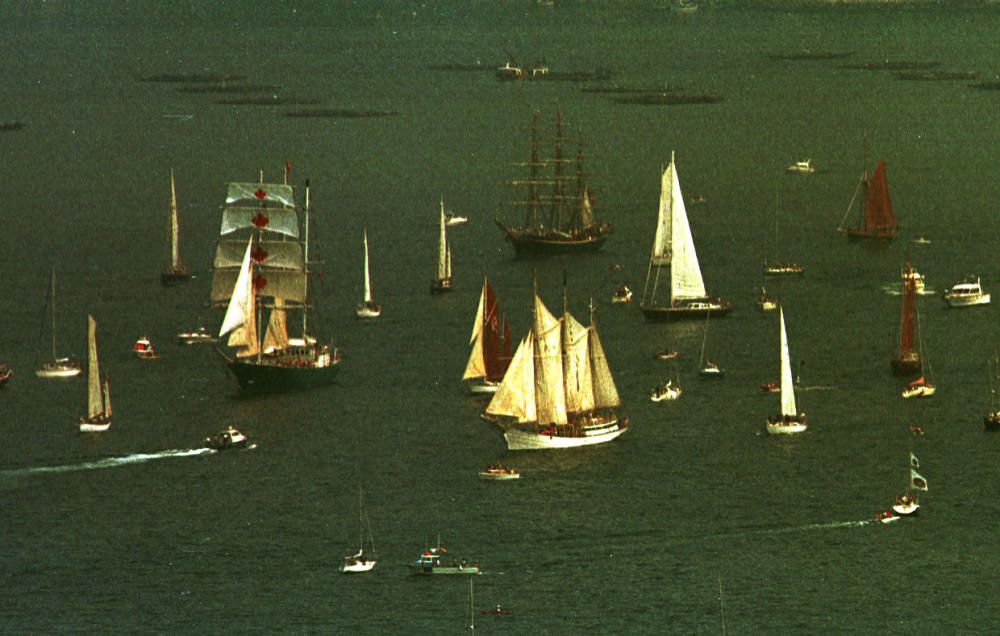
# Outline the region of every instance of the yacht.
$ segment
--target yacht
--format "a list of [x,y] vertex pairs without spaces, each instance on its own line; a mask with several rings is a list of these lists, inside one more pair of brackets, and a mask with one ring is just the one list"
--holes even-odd
[[136,340],[132,347],[133,352],[141,359],[153,359],[157,357],[150,340],[146,336],[142,336]]
[[963,281],[954,285],[942,295],[950,307],[964,307],[989,304],[991,299],[990,294],[983,291],[979,277],[969,277]]
[[248,447],[249,443],[249,438],[231,425],[224,430],[212,436],[205,438],[204,447],[219,451],[233,449],[243,449]]
[[811,163],[811,159],[804,159],[806,160],[797,161],[787,167],[786,171],[792,173],[809,174],[815,172],[815,168]]

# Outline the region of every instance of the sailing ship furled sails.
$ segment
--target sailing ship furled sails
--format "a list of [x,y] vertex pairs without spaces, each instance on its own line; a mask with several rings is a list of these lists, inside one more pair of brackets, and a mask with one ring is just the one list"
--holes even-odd
[[[725,300],[708,297],[696,252],[676,169],[674,153],[672,151],[670,163],[662,174],[657,227],[640,307],[647,321],[658,321],[726,314],[731,310],[731,303]],[[660,286],[666,284],[663,268],[669,268],[669,297],[665,299],[659,298]]]
[[193,278],[192,274],[188,273],[180,257],[179,240],[179,228],[177,208],[177,203],[173,170],[171,168],[170,178],[171,193],[168,220],[167,243],[167,266],[161,274],[161,284],[165,286],[174,285],[188,281]]
[[506,320],[499,315],[499,307],[494,291],[486,278],[482,289],[470,339],[471,351],[462,380],[468,382],[468,390],[474,394],[491,394],[496,392],[511,361],[511,347],[509,326]]
[[356,317],[364,319],[373,319],[379,317],[381,313],[381,305],[375,302],[372,291],[367,232],[366,227],[363,231],[364,259],[364,300],[356,307]]
[[568,448],[610,442],[625,432],[629,426],[629,418],[618,414],[621,402],[602,347],[591,309],[591,325],[583,326],[568,312],[565,288],[563,317],[558,318],[549,311],[538,296],[536,284],[532,328],[521,342],[498,389],[486,410],[486,417],[496,418],[503,429],[508,450]]
[[[214,305],[228,307],[218,337],[229,336],[227,345],[234,350],[231,355],[217,348],[242,389],[261,392],[308,387],[331,383],[339,369],[340,357],[336,348],[318,343],[308,332],[309,203],[309,183],[305,187],[303,232],[300,236],[299,211],[286,172],[285,183],[255,183],[237,182],[229,183],[215,255],[211,300]],[[301,337],[289,337],[287,329],[288,310],[301,312]]]
[[[884,161],[880,160],[873,171],[869,176],[866,159],[864,171],[838,228],[838,232],[845,233],[852,239],[890,239],[896,236],[898,230],[890,199]],[[845,228],[844,223],[855,208],[855,202],[861,200],[856,212],[857,220],[855,225]]]
[[922,362],[920,352],[915,340],[915,306],[916,280],[911,276],[907,276],[907,272],[911,270],[908,255],[900,277],[902,287],[898,353],[890,361],[891,368],[894,375],[910,375],[921,372]]
[[540,152],[539,112],[535,111],[533,117],[530,158],[528,162],[516,165],[528,169],[528,177],[514,180],[512,184],[518,187],[526,187],[526,199],[514,202],[514,206],[527,206],[526,220],[522,227],[513,227],[497,219],[496,223],[506,236],[517,255],[540,255],[573,253],[599,250],[613,228],[610,223],[597,221],[594,216],[592,192],[585,184],[582,149],[578,143],[575,174],[566,174],[564,168],[571,160],[564,157],[561,113],[557,109],[554,157],[542,159]]
[[101,383],[96,341],[96,322],[92,316],[88,314],[88,362],[87,385],[87,405],[86,415],[79,420],[79,432],[102,432],[108,430],[111,424],[112,413],[108,380]]
[[776,417],[767,419],[766,429],[769,434],[789,434],[801,432],[807,430],[807,418],[804,412],[800,413],[797,408],[791,366],[789,348],[783,313],[783,308],[779,308],[780,338],[780,391],[781,413]]
[[436,264],[435,275],[432,281],[430,290],[433,295],[453,290],[451,245],[448,238],[446,214],[442,197],[440,204],[439,234],[438,241],[438,256]]

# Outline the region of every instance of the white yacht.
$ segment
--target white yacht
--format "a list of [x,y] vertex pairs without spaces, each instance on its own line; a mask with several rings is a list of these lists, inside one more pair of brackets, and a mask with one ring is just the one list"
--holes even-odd
[[961,282],[954,285],[942,295],[950,307],[964,307],[989,304],[991,299],[990,294],[983,291],[978,275],[977,277],[970,277]]

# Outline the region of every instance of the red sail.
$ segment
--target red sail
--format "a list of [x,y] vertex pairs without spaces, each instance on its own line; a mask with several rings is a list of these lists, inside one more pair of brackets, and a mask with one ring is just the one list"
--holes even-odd
[[883,161],[879,161],[869,180],[864,203],[864,233],[870,236],[892,236],[896,234],[896,223],[893,213]]
[[501,339],[497,300],[491,287],[487,281],[484,288],[483,319],[483,356],[487,378],[494,380],[500,380],[503,376],[503,371],[500,364]]
[[512,359],[512,348],[509,324],[504,316],[503,321],[503,332],[502,351],[499,359],[501,371],[501,374],[505,374],[509,366]]
[[[900,333],[899,359],[903,360],[913,355],[914,337],[914,327],[915,307],[914,303],[915,281],[910,277],[904,276],[903,281]],[[903,273],[909,269],[908,261]]]

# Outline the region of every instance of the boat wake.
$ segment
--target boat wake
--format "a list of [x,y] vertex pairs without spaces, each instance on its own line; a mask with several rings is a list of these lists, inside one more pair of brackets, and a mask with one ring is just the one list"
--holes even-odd
[[141,463],[162,459],[200,456],[206,454],[218,452],[208,448],[197,448],[195,449],[180,449],[168,450],[155,453],[137,453],[124,456],[107,458],[95,461],[55,466],[32,467],[2,471],[0,475],[13,477],[38,474],[55,473],[60,473],[108,468]]
[[835,390],[837,387],[830,385],[812,385],[810,386],[797,386],[795,390],[800,392],[807,391],[818,391]]
[[[900,296],[902,293],[902,286],[899,282],[894,284],[884,285],[882,288],[883,292],[892,296]],[[922,290],[914,292],[918,296],[927,296],[936,295],[937,293],[934,289],[929,286],[925,286]]]

